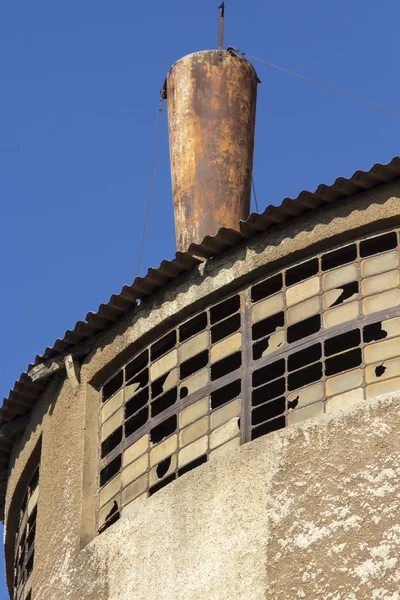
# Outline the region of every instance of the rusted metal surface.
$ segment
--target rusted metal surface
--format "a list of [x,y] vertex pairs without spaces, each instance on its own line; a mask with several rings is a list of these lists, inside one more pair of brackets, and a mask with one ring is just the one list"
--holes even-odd
[[177,249],[185,252],[192,243],[200,243],[207,235],[214,236],[222,226],[238,230],[240,220],[246,220],[249,214],[253,155],[257,80],[256,72],[248,61],[222,50],[210,50],[185,56],[172,66],[167,76],[168,117],[172,183]]
[[223,1],[219,7],[219,17],[218,36],[218,48],[220,51],[223,47],[224,24],[224,23],[224,3]]
[[[91,344],[95,343],[95,336],[108,329],[112,324],[137,305],[137,301],[150,296],[165,285],[192,269],[202,261],[198,257],[211,258],[274,226],[316,209],[400,178],[400,157],[396,156],[386,165],[377,163],[368,171],[356,171],[349,179],[338,177],[331,186],[322,184],[313,192],[303,190],[297,198],[285,198],[279,206],[270,205],[261,213],[252,213],[246,221],[242,221],[233,228],[221,227],[214,236],[207,235],[199,244],[191,244],[186,252],[177,252],[173,260],[163,260],[158,268],[149,268],[145,277],[136,277],[132,284],[124,285],[120,293],[112,295],[108,302],[100,305],[97,311],[87,313],[84,321],[78,321],[72,330],[67,330],[62,338],[57,339],[51,347],[47,347],[43,353],[36,356],[34,360],[21,375],[3,401],[0,411],[0,425],[7,423],[23,415],[28,414],[47,385],[48,380],[40,380],[32,382],[28,374],[33,367],[57,356],[66,351],[70,351],[87,342]],[[10,435],[0,448],[0,469],[7,469],[15,435]],[[5,487],[0,485],[0,520],[3,520]]]

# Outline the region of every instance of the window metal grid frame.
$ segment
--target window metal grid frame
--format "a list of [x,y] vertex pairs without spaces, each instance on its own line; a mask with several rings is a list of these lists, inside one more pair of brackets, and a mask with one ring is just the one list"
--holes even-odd
[[[399,271],[399,248],[398,231],[389,230],[378,234],[361,237],[324,251],[259,278],[254,282],[197,313],[159,337],[148,347],[148,351],[162,339],[176,331],[176,340],[173,350],[180,347],[178,331],[203,314],[207,315],[208,342],[207,346],[208,358],[207,367],[208,383],[193,393],[183,398],[178,397],[173,405],[151,419],[139,430],[121,441],[120,445],[99,460],[101,469],[105,467],[140,438],[171,417],[186,408],[237,380],[241,380],[240,442],[244,443],[258,436],[257,428],[267,423],[264,433],[286,426],[292,422],[291,416],[297,411],[290,398],[297,389],[303,390],[304,386],[288,390],[289,378],[314,365],[321,365],[321,375],[314,383],[322,383],[324,393],[314,404],[321,403],[322,412],[326,412],[327,401],[338,394],[327,394],[325,387],[327,379],[349,372],[348,368],[327,376],[326,369],[327,361],[344,355],[351,350],[360,350],[361,360],[355,369],[361,369],[362,379],[360,385],[346,389],[345,393],[360,388],[365,399],[366,369],[372,365],[364,360],[364,349],[374,343],[363,340],[363,327],[398,316],[398,304],[382,310],[375,310],[369,314],[363,314],[363,303],[366,298],[378,298],[382,291],[378,290],[363,297],[362,292],[363,283],[367,278],[361,271],[362,262],[396,253],[396,263],[395,270]],[[210,315],[222,305],[239,296],[241,320],[240,328],[241,340],[241,366],[214,381],[211,375],[212,363],[210,358],[213,345],[210,333],[212,326]],[[252,354],[255,345],[270,337],[273,332],[255,339],[252,333],[255,323],[252,317],[253,308],[274,295],[282,293],[283,324],[275,330],[284,332],[284,344],[262,357],[255,359]],[[357,304],[357,316],[328,327],[324,327],[324,318],[329,310],[335,307],[336,301],[324,308],[324,301],[329,291],[343,289],[341,285],[324,289],[322,283],[327,274],[342,270],[347,265],[354,265],[356,276],[350,283],[357,283],[357,291],[338,304],[343,307]],[[288,344],[287,332],[294,323],[289,322],[289,310],[300,307],[308,298],[318,298],[318,310],[311,314],[320,318],[320,327],[315,331]],[[283,378],[285,383],[283,393],[256,406],[252,406],[252,397],[264,384],[253,386],[253,378],[257,371],[284,360],[284,370],[282,374],[267,381],[267,385]],[[326,342],[338,336],[356,330],[360,331],[360,340],[358,344],[327,356],[324,351]],[[284,398],[284,410],[270,419],[254,424],[254,412],[259,406],[276,401],[280,397]],[[287,292],[294,287],[318,278],[318,293],[287,304]],[[288,361],[297,353],[309,350],[319,342],[321,350],[321,357],[296,369],[288,369]],[[282,286],[269,294],[260,293],[260,287],[282,275]],[[118,510],[110,511],[111,515],[105,522],[106,527],[115,521],[120,509],[118,505]],[[384,268],[371,277],[389,273],[390,268]],[[309,267],[311,276],[302,278],[301,269],[306,273]],[[387,290],[400,289],[399,280],[396,285]],[[229,313],[223,321],[227,321],[233,316]],[[135,354],[134,360],[142,354],[143,350]],[[115,375],[104,382],[103,389]],[[161,396],[156,395],[151,401],[155,400]],[[213,411],[209,406],[208,416]],[[212,434],[209,427],[206,435]],[[288,280],[295,280],[290,286]],[[313,406],[311,402],[304,407]],[[132,363],[132,359],[123,368]],[[174,432],[179,432],[179,426]]]
[[35,541],[37,508],[39,489],[39,466],[37,465],[27,487],[26,492],[21,503],[20,509],[19,520],[15,541],[14,562],[14,600],[28,600],[31,594],[31,587],[30,580],[34,563]]

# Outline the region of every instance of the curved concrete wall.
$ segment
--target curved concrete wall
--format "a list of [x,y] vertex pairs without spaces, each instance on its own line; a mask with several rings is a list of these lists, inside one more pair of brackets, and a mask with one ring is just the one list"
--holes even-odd
[[314,254],[230,294],[166,331],[136,353],[101,386],[101,440],[99,526],[101,531],[114,523],[129,503],[143,501],[177,478],[223,452],[273,431],[346,405],[400,389],[400,307],[399,234],[397,227],[383,233],[364,236],[358,240],[339,245],[336,249]]
[[[187,316],[216,294],[246,283],[251,274],[274,268],[367,231],[373,232],[399,222],[399,185],[391,184],[337,203],[274,229],[193,270],[121,320],[103,336],[94,352],[83,361],[80,388],[75,390],[62,375],[55,376],[32,412],[30,427],[15,447],[7,494],[7,525],[18,502],[18,481],[40,436],[42,440],[41,469],[33,587],[35,599],[72,598],[113,598],[137,597],[162,599],[297,597],[344,598],[365,598],[366,590],[376,590],[375,598],[396,598],[394,585],[396,570],[393,553],[397,532],[393,509],[400,494],[391,469],[397,469],[397,399],[360,405],[345,415],[327,416],[266,436],[186,475],[143,503],[128,510],[126,515],[101,536],[95,537],[95,500],[97,492],[98,423],[97,419],[99,398],[95,387],[123,361],[124,352],[132,353],[163,327]],[[372,520],[380,505],[385,505],[382,526]],[[12,529],[6,533],[6,554],[12,556]],[[334,577],[327,575],[329,559],[336,569]],[[308,490],[313,490],[319,501],[313,502]],[[360,493],[367,498],[359,511]],[[330,550],[323,551],[322,540],[330,544]],[[10,559],[7,578],[11,579]],[[295,540],[285,545],[285,538]]]

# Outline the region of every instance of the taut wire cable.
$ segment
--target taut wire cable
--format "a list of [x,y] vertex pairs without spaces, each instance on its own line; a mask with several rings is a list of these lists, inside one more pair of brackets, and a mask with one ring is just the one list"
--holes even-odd
[[318,81],[274,64],[236,49],[231,47],[227,51],[231,51],[262,63],[270,67],[296,77],[313,84],[356,101],[398,117],[400,117],[400,113],[397,112],[359,97],[350,94],[337,88],[330,86]]
[[253,176],[251,182],[252,182],[253,194],[255,202],[256,210],[258,214],[259,212],[259,211],[257,199],[256,194],[254,181]]
[[140,268],[144,246],[145,236],[148,218],[150,203],[153,180],[158,145],[161,122],[162,112],[162,106],[163,98],[161,97],[160,101],[160,105],[158,111],[158,120],[153,156],[149,184],[146,206],[142,235],[140,248],[137,269],[136,273],[136,277],[138,276]]

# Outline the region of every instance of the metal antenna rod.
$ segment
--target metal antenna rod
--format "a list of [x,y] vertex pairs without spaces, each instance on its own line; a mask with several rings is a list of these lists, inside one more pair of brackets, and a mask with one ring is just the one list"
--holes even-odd
[[220,51],[223,47],[224,24],[224,0],[219,7],[219,16],[218,37],[218,48]]

